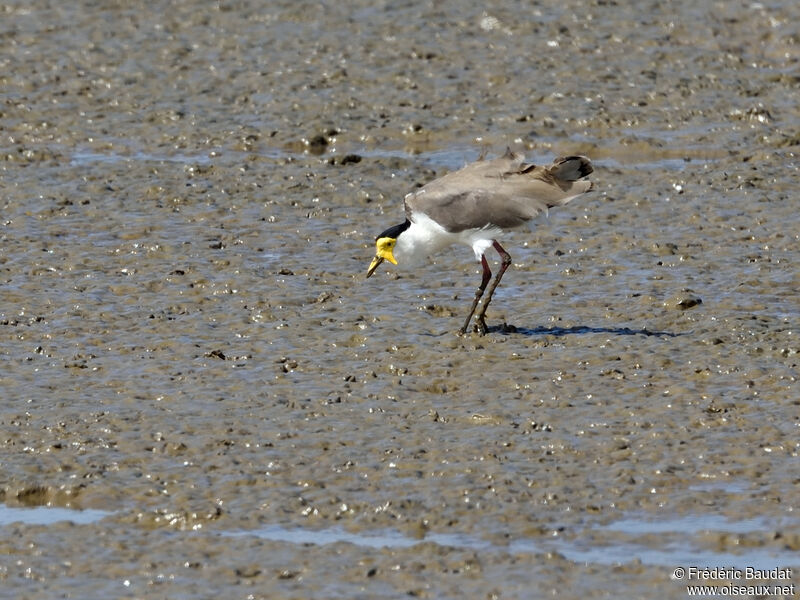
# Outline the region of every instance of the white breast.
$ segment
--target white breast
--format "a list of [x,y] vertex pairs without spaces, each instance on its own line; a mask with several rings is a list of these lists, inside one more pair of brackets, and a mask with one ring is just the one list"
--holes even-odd
[[502,232],[499,228],[488,228],[473,230],[467,230],[457,233],[447,232],[442,226],[423,214],[415,214],[411,226],[399,236],[393,253],[400,265],[411,265],[418,264],[428,256],[433,254],[454,243],[464,244],[472,248],[478,261],[492,244],[492,240],[497,238]]

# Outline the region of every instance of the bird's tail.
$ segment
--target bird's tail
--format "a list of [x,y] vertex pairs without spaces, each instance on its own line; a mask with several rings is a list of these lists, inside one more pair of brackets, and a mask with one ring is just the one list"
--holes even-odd
[[561,181],[572,182],[587,176],[593,172],[593,168],[591,162],[587,157],[581,156],[569,156],[556,158],[548,169],[552,176]]
[[593,189],[594,185],[592,181],[582,179],[593,172],[591,161],[585,156],[569,156],[556,158],[551,165],[546,168],[548,175],[552,178],[552,182],[559,187],[563,195],[548,201],[548,207],[561,206],[566,204],[576,197]]

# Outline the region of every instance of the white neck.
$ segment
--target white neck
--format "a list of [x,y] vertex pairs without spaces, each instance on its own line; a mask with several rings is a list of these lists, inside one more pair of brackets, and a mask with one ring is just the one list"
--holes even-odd
[[400,266],[419,264],[427,257],[454,243],[460,243],[472,248],[476,259],[480,261],[486,250],[492,246],[492,241],[502,234],[502,230],[496,227],[488,227],[466,230],[456,233],[447,232],[443,227],[425,215],[417,214],[409,227],[399,235],[393,253]]
[[459,240],[457,235],[449,233],[436,222],[424,215],[415,215],[414,220],[409,227],[398,236],[396,245],[393,252],[395,258],[401,266],[418,264],[428,256]]

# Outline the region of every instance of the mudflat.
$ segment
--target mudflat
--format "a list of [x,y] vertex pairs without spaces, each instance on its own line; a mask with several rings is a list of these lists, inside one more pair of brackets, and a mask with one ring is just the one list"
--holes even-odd
[[[0,3],[0,529],[0,596],[19,598],[685,598],[694,568],[757,569],[772,584],[800,582],[798,494],[800,221],[797,200],[800,141],[800,6],[795,2],[748,3],[646,2],[493,3],[289,2],[51,3]],[[507,146],[542,164],[559,155],[584,154],[593,159],[596,190],[501,241],[514,259],[488,310],[489,335],[456,336],[481,273],[470,249],[451,247],[416,269],[388,266],[365,280],[376,233],[401,220],[403,194],[486,153],[501,154]],[[773,569],[789,569],[789,579],[774,581]]]

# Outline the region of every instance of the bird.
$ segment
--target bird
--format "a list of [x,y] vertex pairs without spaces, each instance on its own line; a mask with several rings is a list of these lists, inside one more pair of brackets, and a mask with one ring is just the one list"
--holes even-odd
[[[459,333],[465,335],[474,314],[475,331],[482,336],[488,332],[485,316],[495,290],[513,259],[498,241],[503,234],[532,224],[535,217],[551,208],[563,205],[593,189],[593,183],[585,178],[594,171],[590,159],[579,155],[559,157],[546,167],[525,163],[524,155],[508,148],[503,155],[490,160],[480,159],[434,180],[404,197],[405,222],[387,228],[375,238],[376,253],[368,268],[366,278],[370,277],[384,261],[397,265],[401,263],[415,266],[424,259],[455,243],[464,244],[472,248],[483,269],[481,282],[476,292],[469,311]],[[486,292],[492,274],[485,254],[490,247],[500,255],[500,268]],[[475,310],[484,298],[476,316]]]

